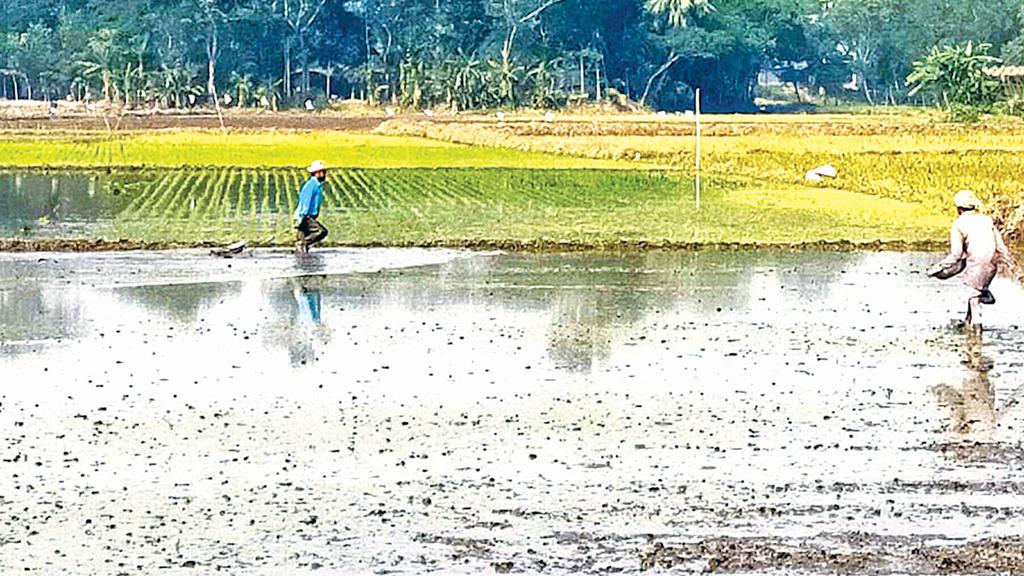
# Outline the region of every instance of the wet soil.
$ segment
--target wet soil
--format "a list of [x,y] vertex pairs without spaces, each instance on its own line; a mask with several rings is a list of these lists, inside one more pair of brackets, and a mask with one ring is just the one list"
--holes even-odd
[[1024,289],[1000,278],[980,338],[950,327],[966,297],[959,285],[929,280],[921,271],[936,257],[923,253],[805,252],[480,253],[454,250],[366,249],[326,250],[303,257],[264,248],[240,259],[209,258],[204,251],[0,254],[0,379],[0,445],[0,573],[333,574],[703,572],[989,574],[1021,571],[1024,501],[1021,319]]
[[799,572],[851,574],[952,574],[975,573],[998,574],[1017,573],[1024,568],[1024,538],[984,539],[970,542],[938,543],[933,538],[911,537],[889,537],[860,533],[839,534],[802,540],[743,538],[717,538],[667,547],[657,541],[642,554],[640,571],[660,571],[680,567],[710,573],[752,572],[765,570]]
[[[512,240],[478,241],[450,240],[420,243],[366,243],[350,246],[360,248],[395,247],[467,249],[486,251],[494,250],[538,252],[557,252],[615,251],[632,252],[659,251],[802,251],[807,250],[844,252],[861,251],[880,251],[903,252],[909,251],[936,252],[944,248],[944,244],[935,242],[879,241],[869,242],[833,241],[821,241],[798,243],[692,243],[645,241],[623,241],[615,243],[558,242],[545,240],[520,241]],[[139,250],[160,250],[190,248],[213,248],[218,244],[203,242],[190,244],[172,243],[150,243],[127,240],[79,239],[0,239],[0,252],[93,252]],[[273,244],[253,242],[252,247],[273,247]]]

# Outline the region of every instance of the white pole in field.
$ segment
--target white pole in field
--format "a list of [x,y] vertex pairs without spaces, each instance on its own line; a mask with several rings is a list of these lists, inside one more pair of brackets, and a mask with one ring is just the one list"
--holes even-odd
[[695,201],[696,209],[700,211],[701,197],[701,92],[699,87],[695,91],[695,107],[696,129],[696,144],[695,167]]

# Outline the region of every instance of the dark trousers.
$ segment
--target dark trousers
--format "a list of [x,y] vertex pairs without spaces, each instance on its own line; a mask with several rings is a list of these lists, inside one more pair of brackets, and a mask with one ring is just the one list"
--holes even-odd
[[297,238],[301,248],[305,250],[311,246],[323,240],[328,234],[328,229],[319,222],[316,217],[310,216],[305,216],[297,227]]

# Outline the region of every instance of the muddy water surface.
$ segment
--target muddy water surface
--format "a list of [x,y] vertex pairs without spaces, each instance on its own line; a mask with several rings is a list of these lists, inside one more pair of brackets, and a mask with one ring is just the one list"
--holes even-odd
[[949,325],[962,314],[964,290],[918,273],[935,258],[926,254],[751,253],[522,255],[406,250],[337,250],[301,258],[273,250],[234,260],[213,260],[199,252],[0,255],[0,573],[261,574],[341,573],[636,572],[645,569],[872,573],[1011,572],[1021,568],[1024,505],[1024,378],[1020,328],[1024,292],[1000,280],[984,337],[971,339]]

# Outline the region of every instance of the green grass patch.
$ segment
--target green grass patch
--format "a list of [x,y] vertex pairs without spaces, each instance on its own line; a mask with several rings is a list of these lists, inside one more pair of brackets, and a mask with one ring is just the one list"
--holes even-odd
[[[440,169],[340,169],[331,173],[321,220],[330,228],[329,245],[516,245],[561,244],[595,247],[623,244],[782,244],[828,242],[934,242],[944,238],[949,218],[916,204],[845,191],[794,186],[764,186],[721,180],[707,182],[700,211],[695,210],[692,179],[685,173],[667,171],[475,169],[448,168]],[[294,239],[290,217],[303,176],[299,170],[219,168],[117,172],[98,176],[99,184],[77,173],[70,185],[42,174],[23,180],[18,192],[0,200],[6,214],[22,214],[7,230],[21,238],[59,237],[67,224],[80,219],[76,209],[96,222],[89,234],[111,240],[180,244],[232,241],[243,238],[258,244],[289,245]],[[80,189],[92,182],[92,195]],[[102,206],[103,215],[97,218],[95,206]]]

